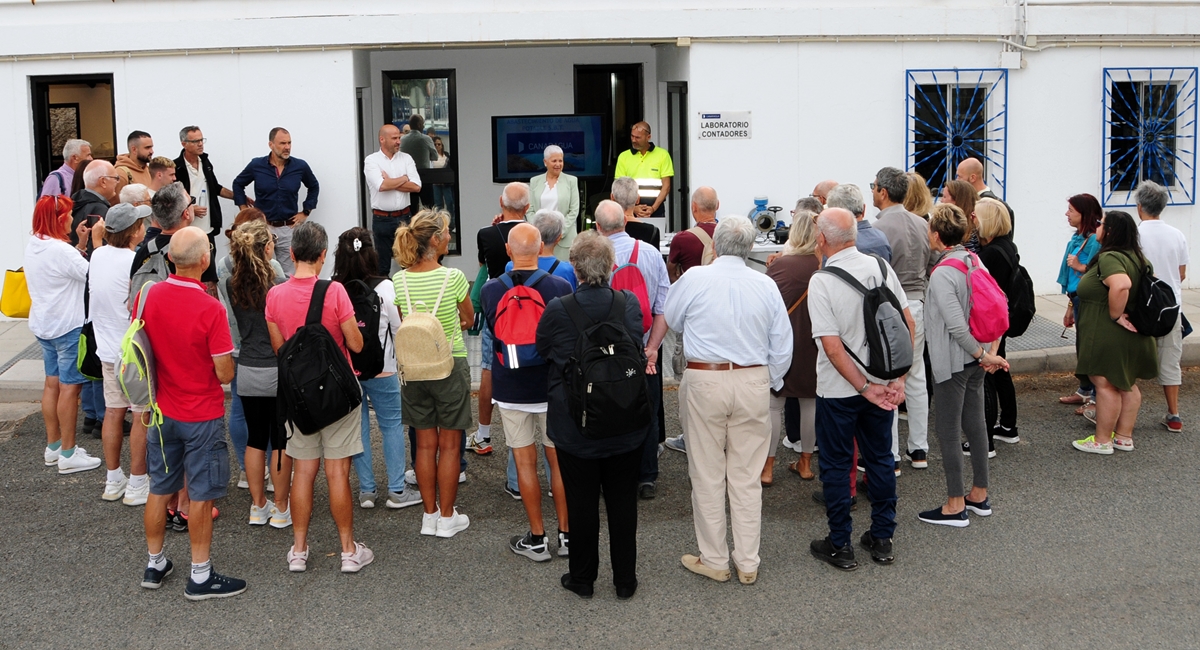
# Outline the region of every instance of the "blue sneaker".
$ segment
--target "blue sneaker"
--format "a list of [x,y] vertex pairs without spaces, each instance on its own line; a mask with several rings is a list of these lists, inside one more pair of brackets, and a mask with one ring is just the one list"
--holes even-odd
[[185,588],[185,598],[194,601],[235,596],[244,592],[247,588],[246,581],[221,575],[212,569],[209,577],[204,583],[198,584],[189,579]]
[[964,499],[966,509],[980,516],[989,516],[992,514],[992,510],[990,506],[989,500],[986,498],[980,502],[974,502],[968,499]]
[[953,514],[943,514],[941,506],[937,508],[919,513],[919,519],[924,522],[932,524],[949,526],[962,528],[968,526],[970,522],[968,512],[965,508],[961,513]]
[[670,437],[665,440],[665,448],[684,453],[687,453],[685,437],[681,435],[674,437]]
[[173,563],[168,559],[165,566],[162,570],[158,570],[151,567],[146,567],[141,585],[143,588],[152,589],[158,589],[164,579],[172,573],[173,569]]

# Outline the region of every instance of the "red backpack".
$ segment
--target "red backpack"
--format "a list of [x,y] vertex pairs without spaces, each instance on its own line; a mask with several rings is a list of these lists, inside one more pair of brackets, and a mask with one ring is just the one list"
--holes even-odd
[[532,287],[549,275],[543,270],[539,269],[529,276],[523,284],[515,285],[512,276],[512,271],[497,277],[507,288],[498,305],[492,330],[494,335],[494,349],[498,362],[508,369],[518,369],[545,364],[535,347],[537,327],[546,307],[541,294]]
[[959,259],[948,258],[938,263],[934,268],[945,266],[957,269],[966,275],[969,294],[969,310],[968,321],[971,334],[978,341],[989,343],[1000,339],[1007,331],[1009,327],[1008,300],[996,281],[982,264],[974,253],[970,253],[971,269]]
[[615,264],[610,285],[613,290],[629,290],[636,296],[641,307],[643,332],[647,332],[651,329],[652,319],[647,285],[641,272],[636,265],[638,258],[638,253],[640,245],[638,240],[634,240],[634,247],[630,257],[627,262],[619,266]]

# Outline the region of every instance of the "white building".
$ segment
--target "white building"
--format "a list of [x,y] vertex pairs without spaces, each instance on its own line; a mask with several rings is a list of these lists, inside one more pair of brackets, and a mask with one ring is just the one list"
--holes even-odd
[[[745,213],[759,194],[786,209],[825,177],[866,186],[883,165],[934,170],[947,156],[945,143],[986,148],[989,184],[1016,209],[1016,241],[1039,292],[1057,292],[1055,280],[1069,233],[1065,197],[1087,191],[1109,206],[1128,205],[1126,187],[1145,176],[1170,184],[1174,203],[1163,217],[1185,233],[1200,260],[1195,198],[1197,72],[1200,8],[1197,3],[1147,0],[1116,3],[1063,0],[812,0],[563,2],[450,0],[430,5],[373,0],[224,2],[217,0],[0,0],[0,214],[6,235],[0,242],[0,262],[8,269],[20,266],[36,189],[49,168],[50,140],[75,124],[101,156],[123,153],[125,134],[138,128],[154,135],[157,154],[178,156],[176,133],[186,124],[202,126],[219,179],[227,186],[251,157],[265,155],[268,129],[284,125],[293,136],[293,155],[309,161],[322,185],[315,217],[333,235],[366,219],[361,164],[390,108],[393,118],[420,110],[446,140],[461,235],[461,255],[448,263],[474,272],[475,232],[496,214],[502,185],[493,182],[492,116],[604,113],[604,125],[618,127],[603,152],[613,161],[630,124],[643,117],[676,159],[672,231],[687,212],[686,188],[712,184],[720,194],[723,212]],[[749,112],[748,139],[698,138],[702,114]],[[603,194],[602,182],[588,182],[585,200]],[[47,132],[52,104],[57,134]]]

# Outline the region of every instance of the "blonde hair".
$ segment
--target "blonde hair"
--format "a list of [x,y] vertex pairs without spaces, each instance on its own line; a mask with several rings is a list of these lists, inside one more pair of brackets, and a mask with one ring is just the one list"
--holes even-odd
[[233,271],[229,281],[229,296],[231,304],[239,308],[259,310],[264,309],[266,295],[274,281],[275,274],[266,255],[266,246],[272,242],[272,235],[264,220],[251,220],[243,223],[233,230],[230,239],[230,252],[233,262]]
[[929,228],[931,232],[937,233],[943,245],[951,247],[962,243],[968,230],[968,220],[963,210],[958,205],[943,203],[939,203],[933,206],[929,218]]
[[908,190],[903,205],[906,210],[918,216],[927,217],[932,208],[933,200],[925,178],[917,172],[913,171],[906,174],[908,181]]
[[988,198],[982,198],[975,206],[975,215],[978,222],[978,235],[981,243],[986,243],[998,237],[1006,235],[1012,230],[1008,211],[1002,203],[994,199]]
[[817,244],[816,239],[817,232],[814,221],[817,213],[807,210],[798,210],[793,216],[788,239],[782,251],[782,255],[798,255],[802,256],[815,254]]
[[438,252],[436,238],[448,230],[449,215],[446,211],[425,209],[417,213],[407,225],[403,224],[397,229],[393,246],[393,255],[401,268],[408,268],[430,257],[436,257]]

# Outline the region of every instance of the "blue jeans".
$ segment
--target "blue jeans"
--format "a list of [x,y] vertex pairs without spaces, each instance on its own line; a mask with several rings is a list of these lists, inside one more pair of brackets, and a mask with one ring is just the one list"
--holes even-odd
[[815,430],[821,456],[820,473],[826,505],[831,541],[840,548],[851,543],[852,520],[850,514],[851,499],[850,484],[845,478],[850,475],[856,438],[861,462],[866,470],[867,490],[872,506],[871,535],[879,539],[892,539],[895,530],[896,482],[894,461],[891,451],[891,428],[894,412],[879,408],[861,396],[831,399],[818,397],[816,403]]
[[433,184],[433,190],[434,204],[439,208],[444,209],[453,216],[455,212],[455,208],[453,192],[453,186],[449,184]]
[[104,420],[106,407],[103,392],[103,384],[102,380],[88,380],[83,383],[81,390],[81,406],[84,413],[85,417],[100,420]]
[[[234,447],[237,461],[241,470],[245,470],[244,458],[248,437],[248,429],[241,401],[237,392],[236,364],[235,367],[235,375],[231,383],[231,405],[229,419],[229,436]],[[267,457],[269,458],[269,451]]]
[[[507,455],[507,462],[506,483],[508,488],[515,492],[519,492],[518,478],[517,471],[514,460],[512,448],[508,446]],[[541,449],[541,457],[548,484],[552,481],[550,468],[546,458],[545,450],[544,446],[538,445]]]
[[43,350],[44,373],[48,377],[58,377],[60,384],[75,385],[82,384],[86,387],[88,380],[77,370],[77,352],[81,326],[53,339],[37,339]]
[[364,399],[361,431],[363,446],[363,452],[352,457],[361,492],[374,493],[376,489],[370,435],[370,422],[368,405],[374,409],[381,433],[388,481],[389,492],[402,493],[405,487],[404,477],[405,469],[405,448],[404,431],[401,422],[401,395],[398,375],[360,380]]
[[411,222],[411,218],[372,216],[372,231],[375,247],[377,252],[380,275],[384,277],[391,277],[391,266],[393,257],[392,250],[396,231],[402,223],[406,224]]

